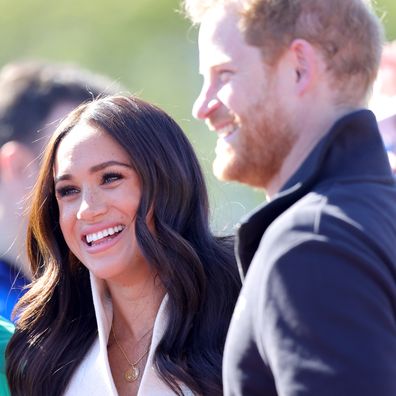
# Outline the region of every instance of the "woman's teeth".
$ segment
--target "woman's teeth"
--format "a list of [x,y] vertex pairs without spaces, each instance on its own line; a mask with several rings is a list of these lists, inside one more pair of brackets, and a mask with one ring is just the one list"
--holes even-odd
[[118,226],[108,228],[100,231],[96,233],[87,234],[85,238],[87,243],[90,244],[91,242],[95,242],[106,237],[110,235],[110,236],[120,232],[126,227],[122,225],[118,225]]

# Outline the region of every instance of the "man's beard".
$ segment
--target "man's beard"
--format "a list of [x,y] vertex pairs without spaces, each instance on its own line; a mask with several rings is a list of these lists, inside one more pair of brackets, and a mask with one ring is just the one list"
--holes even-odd
[[279,102],[273,99],[271,101],[267,98],[262,98],[259,103],[253,106],[248,115],[240,118],[240,129],[238,132],[238,139],[235,141],[234,154],[225,166],[223,166],[220,173],[216,169],[216,160],[214,166],[215,172],[218,177],[224,180],[231,180],[236,181],[256,187],[265,188],[279,173],[286,157],[287,157],[296,139],[296,135],[291,126],[291,123],[286,114],[281,108]]

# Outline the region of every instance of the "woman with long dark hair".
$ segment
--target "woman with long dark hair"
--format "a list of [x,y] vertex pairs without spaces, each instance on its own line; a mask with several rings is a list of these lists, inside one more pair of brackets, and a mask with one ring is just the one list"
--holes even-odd
[[28,230],[27,247],[34,278],[29,290],[18,303],[16,329],[7,349],[7,374],[12,396],[96,395],[222,395],[221,371],[223,346],[230,319],[240,286],[230,238],[213,236],[208,225],[208,199],[202,173],[192,147],[178,125],[162,110],[134,97],[110,96],[80,106],[67,117],[54,134],[46,149],[38,181],[33,191]]

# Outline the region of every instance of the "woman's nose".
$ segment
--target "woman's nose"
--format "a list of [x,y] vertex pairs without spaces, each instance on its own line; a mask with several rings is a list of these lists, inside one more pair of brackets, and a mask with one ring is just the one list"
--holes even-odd
[[96,218],[96,217],[106,213],[107,209],[107,204],[105,199],[97,192],[89,191],[90,192],[83,193],[79,208],[78,210],[77,217],[80,220],[91,220]]

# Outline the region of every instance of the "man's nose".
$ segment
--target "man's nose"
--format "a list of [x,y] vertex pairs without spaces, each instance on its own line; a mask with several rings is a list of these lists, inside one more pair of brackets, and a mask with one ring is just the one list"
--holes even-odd
[[203,86],[202,90],[194,103],[192,111],[192,115],[197,119],[203,120],[209,117],[210,113],[217,109],[221,104],[221,103],[217,98],[214,92],[210,89],[208,89]]

